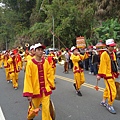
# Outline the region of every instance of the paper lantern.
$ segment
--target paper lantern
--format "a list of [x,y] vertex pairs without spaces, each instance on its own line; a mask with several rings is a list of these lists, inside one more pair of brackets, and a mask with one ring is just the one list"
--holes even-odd
[[80,36],[81,37],[77,37],[76,40],[76,44],[77,48],[85,48],[86,47],[85,38]]

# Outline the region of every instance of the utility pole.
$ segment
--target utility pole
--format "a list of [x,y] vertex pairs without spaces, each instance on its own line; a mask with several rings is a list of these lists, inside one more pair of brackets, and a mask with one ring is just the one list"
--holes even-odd
[[[54,34],[54,25],[55,23],[53,14],[52,16],[51,14],[52,18],[52,28],[53,40],[53,50],[55,50],[55,40],[54,37],[55,39]],[[39,10],[39,14],[42,9],[45,13],[46,12],[42,7],[42,5],[44,1],[44,0],[43,1]]]
[[7,37],[6,39],[6,52],[8,48],[8,46]]
[[55,45],[54,34],[54,16],[52,16],[53,24],[53,51],[55,49]]

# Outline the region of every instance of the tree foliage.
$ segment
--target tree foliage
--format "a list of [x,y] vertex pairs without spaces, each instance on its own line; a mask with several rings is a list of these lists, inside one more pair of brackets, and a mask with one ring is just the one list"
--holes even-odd
[[92,0],[3,0],[1,1],[5,4],[5,8],[0,8],[0,43],[0,47],[4,47],[1,49],[5,49],[5,45],[6,41],[8,42],[9,46],[13,46],[13,42],[15,46],[19,45],[23,45],[27,42],[31,44],[38,42],[44,43],[47,46],[51,46],[52,48],[53,38],[53,34],[54,32],[55,42],[55,47],[64,47],[62,46],[70,47],[76,44],[76,37],[81,36],[85,36],[87,44],[96,44],[97,41],[101,39],[105,40],[109,38],[113,38],[118,42],[120,38],[120,1],[118,0],[96,0],[98,1]]
[[119,42],[120,38],[120,24],[118,23],[118,19],[112,19],[108,20],[102,23],[102,26],[99,27],[94,30],[95,31],[95,35],[99,38],[97,39],[101,39],[105,41],[107,39],[112,38],[117,42]]

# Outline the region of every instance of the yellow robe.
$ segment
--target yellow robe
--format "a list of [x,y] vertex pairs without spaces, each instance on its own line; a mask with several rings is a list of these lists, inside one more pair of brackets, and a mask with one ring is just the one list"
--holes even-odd
[[0,52],[0,68],[2,68],[3,60],[3,56]]
[[[24,82],[23,96],[26,97],[32,97],[32,101],[35,107],[38,108],[42,103],[42,120],[52,120],[50,116],[49,107],[50,94],[52,94],[52,89],[55,89],[54,78],[53,79],[53,74],[51,74],[51,68],[48,62],[48,61],[43,58],[42,61],[43,62],[38,62],[33,58],[32,60],[28,61],[26,68],[26,70]],[[34,108],[32,104],[31,106],[31,102],[28,109],[28,114],[27,119],[33,119],[35,117],[35,113],[32,112]]]
[[21,71],[23,66],[22,58],[19,54],[17,57],[17,61],[18,67]]
[[9,60],[9,55],[4,55],[3,58],[4,67],[5,69],[6,79],[8,82],[11,78],[10,79],[9,68],[10,67],[9,64],[7,62],[8,58]]
[[30,55],[28,55],[26,59],[28,61],[32,59],[34,57]]
[[24,71],[25,70],[26,72],[26,68],[27,62],[31,60],[34,56],[28,55],[27,55],[25,59]]
[[81,60],[83,61],[84,59],[88,58],[88,54],[85,53],[84,55],[76,55],[72,54],[71,57],[71,59],[73,63],[73,67],[74,79],[76,81],[74,81],[76,85],[76,90],[79,90],[81,86],[85,81],[84,72],[83,73],[83,68],[80,68],[78,64],[78,61]]
[[[49,54],[47,58],[47,60],[48,60],[50,65],[52,69],[51,68],[52,72],[52,73],[54,77],[54,81],[55,79],[56,68],[56,64],[55,61],[53,61],[53,59],[57,59],[56,58],[54,54]],[[50,60],[49,61],[49,56],[50,58],[51,59],[52,56],[52,60]]]
[[[33,58],[32,60],[28,61],[26,68],[25,78],[24,81],[24,85],[23,96],[26,97],[42,97],[43,92],[44,90],[45,95],[50,95],[52,92],[51,88],[55,88],[54,80],[53,79],[53,74],[52,76],[51,71],[52,73],[51,68],[47,60],[43,59],[45,60],[42,62],[38,62]],[[40,85],[43,82],[45,82],[45,87],[43,91],[42,92],[42,87],[41,89]],[[41,70],[40,72],[39,70],[41,66],[43,67],[43,71],[42,72],[40,76],[40,74]],[[43,80],[42,79],[41,83],[40,82],[39,78],[40,79],[42,78]]]
[[[111,71],[111,61],[109,56],[107,52],[105,51],[104,51],[101,56],[100,59],[100,64],[98,72],[98,76],[101,76],[99,77],[104,78],[105,86],[106,86],[103,94],[103,98],[108,99],[108,104],[111,105],[112,105],[114,101],[116,96],[116,92],[115,79],[114,75]],[[113,54],[113,60],[117,61],[116,60],[116,57],[114,53]]]
[[14,59],[10,57],[7,62],[8,62],[9,66],[10,64],[10,68],[9,72],[12,80],[13,88],[18,88],[18,74],[20,70],[18,69],[18,65],[16,59],[18,58],[14,58]]

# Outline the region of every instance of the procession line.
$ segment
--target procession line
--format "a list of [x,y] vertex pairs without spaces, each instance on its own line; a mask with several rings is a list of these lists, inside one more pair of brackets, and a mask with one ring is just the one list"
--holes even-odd
[[[74,83],[74,80],[69,78],[57,75],[55,75],[55,77],[60,79],[66,81]],[[83,86],[93,89],[96,89],[94,87],[96,86],[86,83],[84,83]],[[99,86],[99,90],[97,90],[103,92],[104,90],[104,88],[100,87]]]
[[0,107],[0,120],[5,120],[5,118],[3,114],[1,106]]

